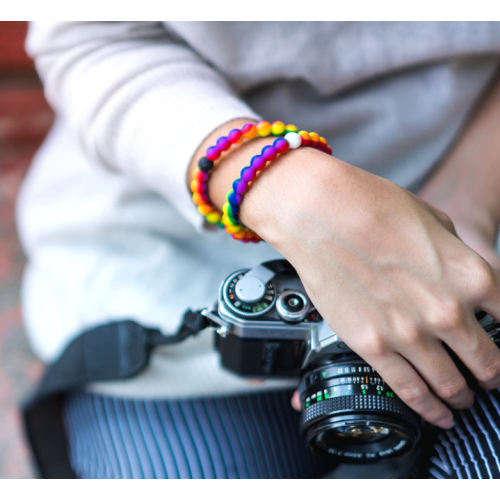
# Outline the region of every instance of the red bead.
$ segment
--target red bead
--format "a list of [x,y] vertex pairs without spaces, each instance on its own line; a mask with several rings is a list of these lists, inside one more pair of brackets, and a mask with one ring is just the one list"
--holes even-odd
[[229,150],[231,146],[231,142],[226,137],[222,137],[217,140],[217,148],[221,151],[225,151]]
[[327,146],[326,151],[329,155],[332,155],[332,148],[329,146]]
[[214,161],[220,158],[221,154],[221,152],[216,146],[212,146],[207,149],[206,156],[209,160]]
[[228,140],[233,144],[237,144],[242,139],[242,135],[243,135],[241,131],[237,129],[233,129],[229,134],[228,136]]
[[275,141],[273,145],[278,151],[281,155],[282,154],[289,150],[290,145],[287,140],[280,138]]
[[195,175],[195,178],[202,183],[207,181],[209,177],[209,173],[203,172],[200,170],[198,170]]

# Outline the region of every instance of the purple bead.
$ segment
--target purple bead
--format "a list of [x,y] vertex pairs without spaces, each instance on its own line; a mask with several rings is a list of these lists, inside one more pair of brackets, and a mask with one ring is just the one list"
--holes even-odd
[[261,155],[256,155],[258,156],[254,156],[251,161],[251,167],[256,170],[260,170],[265,167],[266,161]]
[[231,192],[227,199],[228,199],[228,202],[232,205],[238,205],[240,204],[242,200],[242,196],[241,195],[236,193],[234,192],[235,191]]
[[240,179],[238,179],[233,182],[233,191],[239,194],[242,194],[246,192],[248,188],[248,183]]
[[246,182],[250,182],[254,180],[256,176],[256,171],[254,168],[250,167],[244,167],[246,168],[242,169],[241,175],[241,179]]
[[226,151],[230,148],[231,144],[227,137],[222,137],[217,140],[217,148],[222,151]]
[[262,151],[262,156],[263,156],[265,160],[270,161],[274,160],[277,156],[278,152],[276,148],[272,146],[266,146]]

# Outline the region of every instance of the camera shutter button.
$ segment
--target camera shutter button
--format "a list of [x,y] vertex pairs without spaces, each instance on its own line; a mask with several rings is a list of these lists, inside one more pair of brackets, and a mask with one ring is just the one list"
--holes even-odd
[[255,277],[249,276],[245,276],[239,280],[235,287],[235,293],[239,300],[246,303],[253,303],[258,301],[262,299],[266,292],[266,285],[259,279]]

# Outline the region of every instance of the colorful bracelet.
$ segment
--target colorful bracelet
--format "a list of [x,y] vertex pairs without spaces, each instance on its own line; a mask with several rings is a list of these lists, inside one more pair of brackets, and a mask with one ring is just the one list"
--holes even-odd
[[[262,121],[256,124],[248,123],[240,129],[234,129],[229,133],[227,137],[222,137],[218,139],[215,145],[208,148],[205,156],[200,159],[198,165],[194,170],[191,184],[192,198],[194,202],[198,207],[198,211],[205,216],[206,220],[210,223],[225,227],[222,221],[223,214],[211,203],[208,194],[208,183],[210,175],[216,161],[221,157],[222,153],[227,151],[235,144],[239,144],[245,139],[251,140],[256,137],[266,137],[272,134],[279,137],[291,132],[297,132],[297,127],[291,124],[286,126],[283,122],[277,121],[272,124],[266,121]],[[326,143],[326,148],[330,149],[325,140],[316,135],[312,139],[307,132],[302,131],[298,133],[302,136],[303,145],[311,145],[314,147],[323,147]]]
[[310,146],[330,154],[333,152],[324,138],[313,132],[309,133],[301,131],[302,132],[290,132],[286,134],[284,138],[279,138],[275,140],[272,146],[265,146],[260,155],[254,156],[251,160],[250,165],[243,168],[238,179],[233,182],[233,188],[228,193],[226,199],[227,200],[223,207],[223,215],[221,220],[227,232],[235,239],[245,242],[258,242],[262,240],[255,232],[243,225],[240,221],[238,216],[243,198],[249,187],[260,172],[280,154],[284,154],[290,149],[295,149],[305,146]]

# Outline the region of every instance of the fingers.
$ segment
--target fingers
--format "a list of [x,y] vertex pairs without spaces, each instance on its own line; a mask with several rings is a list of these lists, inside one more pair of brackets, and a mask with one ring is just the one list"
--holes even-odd
[[411,353],[402,351],[402,355],[407,359],[411,359],[411,363],[432,390],[434,394],[453,408],[458,409],[463,409],[470,408],[474,402],[474,392],[468,387],[465,379],[439,340],[434,340],[426,342],[422,341],[413,346]]
[[301,406],[300,397],[298,390],[296,390],[293,394],[291,402],[292,407],[296,410],[299,411],[301,410]]
[[474,320],[465,332],[458,332],[452,337],[448,336],[445,341],[467,367],[482,387],[486,389],[494,389],[500,386],[500,351],[496,345],[490,338],[478,322]]
[[395,353],[373,360],[366,360],[382,377],[392,389],[401,399],[405,403],[416,412],[425,420],[437,426],[444,428],[451,428],[453,425],[453,417],[449,408],[436,396],[432,393],[427,385],[409,362],[404,359],[401,355]]

